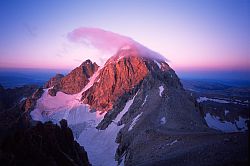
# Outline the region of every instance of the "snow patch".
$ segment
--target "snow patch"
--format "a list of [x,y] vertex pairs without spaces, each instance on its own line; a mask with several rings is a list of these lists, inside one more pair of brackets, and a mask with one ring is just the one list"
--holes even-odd
[[117,60],[118,61],[123,58],[124,58],[124,56],[120,56]]
[[166,118],[164,117],[163,116],[160,120],[160,124],[162,125],[166,123]]
[[214,116],[209,113],[206,113],[205,118],[206,122],[210,128],[212,128],[225,132],[236,132],[249,130],[248,129],[246,122],[249,119],[245,119],[241,117],[240,116],[238,122],[236,119],[234,122],[222,121],[217,117]]
[[229,110],[225,110],[225,117],[229,112]]
[[23,97],[19,102],[21,103],[22,102],[27,99],[27,97]]
[[178,142],[178,140],[174,140],[173,142],[166,144],[166,145],[170,146]]
[[198,104],[199,103],[206,101],[211,101],[224,104],[228,104],[229,103],[243,105],[247,106],[249,105],[243,102],[240,102],[242,101],[235,99],[237,100],[232,101],[232,98],[231,100],[226,98],[211,98],[203,97],[199,97],[197,100]]
[[162,92],[164,91],[164,87],[162,86],[160,86],[159,89],[160,93],[159,91],[159,94],[162,98]]
[[249,103],[249,101],[247,100],[245,100],[244,103]]
[[128,130],[129,131],[131,131],[136,124],[143,112],[142,112],[134,118]]
[[229,101],[221,99],[216,99],[204,97],[199,97],[197,100],[198,104],[199,103],[206,101],[211,101],[221,103],[231,103]]
[[158,66],[160,70],[161,69],[161,65],[158,61],[154,60],[154,64],[155,62]]

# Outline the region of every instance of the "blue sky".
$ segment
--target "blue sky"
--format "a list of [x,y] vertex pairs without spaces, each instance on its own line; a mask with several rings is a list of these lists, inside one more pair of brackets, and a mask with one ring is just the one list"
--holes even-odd
[[111,0],[91,0],[87,1],[81,0],[76,0],[72,1],[68,0],[40,0],[35,1],[29,0],[8,0],[0,2],[0,22],[1,26],[0,35],[0,67],[5,68],[11,68],[15,67],[24,68],[64,68],[71,69],[79,65],[81,61],[87,60],[82,47],[67,40],[67,34],[80,27],[94,27],[103,29],[130,37],[151,49],[160,53],[166,57],[173,68],[178,71],[245,71],[249,70],[250,62],[250,52],[249,48],[250,42],[250,1],[242,0],[192,0],[188,1],[182,0],[135,0],[131,1]]

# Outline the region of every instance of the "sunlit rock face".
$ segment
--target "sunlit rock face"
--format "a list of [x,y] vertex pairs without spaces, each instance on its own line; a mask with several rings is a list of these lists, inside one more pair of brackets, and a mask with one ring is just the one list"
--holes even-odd
[[146,65],[142,59],[137,57],[128,57],[120,59],[118,63],[110,63],[106,64],[104,68],[100,72],[98,79],[99,79],[93,86],[82,94],[82,99],[84,103],[89,104],[93,108],[99,111],[103,112],[111,110],[113,107],[113,105],[119,97],[133,89],[137,85],[145,78],[149,71]]
[[163,77],[171,77],[171,79],[166,79],[166,83],[172,80],[176,80],[176,86],[180,86],[180,82],[178,82],[178,78],[174,72],[169,66],[166,62],[165,58],[158,55],[154,56],[155,53],[149,52],[146,48],[142,48],[136,45],[126,45],[120,48],[116,54],[107,61],[102,69],[101,69],[96,81],[92,87],[87,90],[82,94],[82,98],[83,102],[91,106],[95,110],[103,112],[110,111],[113,107],[117,100],[119,98],[129,92],[141,83],[143,79],[144,79],[150,75],[154,78],[158,77],[164,79]]
[[47,88],[52,87],[49,91],[49,93],[51,96],[55,96],[58,91],[65,92],[63,93],[70,94],[74,94],[78,93],[86,86],[89,81],[89,79],[97,70],[99,66],[95,63],[93,63],[89,60],[84,61],[81,65],[70,72],[70,73],[63,77],[60,75],[61,76],[56,76],[53,78],[45,85]]
[[65,76],[61,74],[57,74],[49,80],[44,86],[44,88],[50,88],[60,83],[61,79]]

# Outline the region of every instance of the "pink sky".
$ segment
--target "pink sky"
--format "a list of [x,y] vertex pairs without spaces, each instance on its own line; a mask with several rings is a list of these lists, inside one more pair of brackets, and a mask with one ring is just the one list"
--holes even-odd
[[[169,60],[169,64],[176,70],[250,70],[250,52],[249,48],[250,42],[249,1],[233,0],[229,2],[225,0],[217,1],[195,1],[189,2],[178,0],[172,2],[163,0],[149,1],[151,0],[137,1],[115,1],[111,0],[95,2],[86,0],[73,3],[70,1],[55,1],[53,4],[48,1],[37,1],[33,3],[28,3],[1,1],[0,21],[2,19],[2,26],[0,32],[0,68],[63,68],[72,69],[80,65],[85,59],[91,59],[100,64],[106,62],[104,61],[115,53],[114,48],[117,48],[121,43],[129,41],[131,39],[109,35],[100,37],[98,30],[86,28],[84,29],[78,27],[94,27],[99,28],[129,37],[154,51],[158,52]],[[99,38],[99,40],[92,40],[91,38]],[[95,43],[88,43],[90,41]]]

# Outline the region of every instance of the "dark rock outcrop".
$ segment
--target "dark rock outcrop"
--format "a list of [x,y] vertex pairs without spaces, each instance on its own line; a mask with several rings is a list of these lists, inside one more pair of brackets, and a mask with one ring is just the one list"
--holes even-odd
[[44,124],[40,123],[33,127],[22,129],[18,129],[13,133],[6,137],[1,146],[0,159],[1,164],[7,166],[11,166],[13,165],[18,166],[24,165],[29,166],[33,165],[40,166],[59,166],[63,165],[68,166],[90,166],[87,154],[83,147],[82,147],[75,141],[71,130],[68,126],[66,120],[60,121],[61,127],[48,122]]
[[38,88],[38,86],[34,85],[26,85],[22,87],[19,87],[11,89],[4,89],[0,84],[0,112],[3,111],[7,110],[14,106],[20,104],[18,103],[24,102],[27,97],[32,95]]
[[[2,87],[1,99],[5,99],[2,94],[9,95],[10,102],[14,104],[0,111],[0,164],[6,166],[20,166],[24,165],[29,166],[38,165],[59,166],[63,165],[72,166],[90,166],[86,151],[75,141],[71,130],[68,126],[66,120],[60,121],[61,127],[48,122],[44,124],[37,122],[36,123],[32,121],[29,114],[36,104],[37,99],[39,99],[43,93],[43,89],[39,88],[32,94],[33,89],[29,88],[25,90],[21,88],[13,89],[12,90],[8,89],[7,92]],[[20,99],[19,92],[23,95],[29,95],[31,96],[21,102],[15,102]],[[4,106],[10,105],[3,100],[2,100]],[[14,98],[10,97],[14,96]]]

